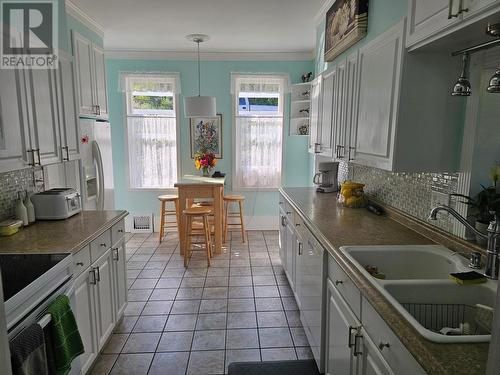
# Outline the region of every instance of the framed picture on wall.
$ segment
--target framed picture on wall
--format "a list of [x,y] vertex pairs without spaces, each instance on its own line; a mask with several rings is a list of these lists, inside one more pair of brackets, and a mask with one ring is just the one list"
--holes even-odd
[[190,118],[190,125],[191,147],[191,158],[194,159],[196,153],[202,150],[214,153],[217,159],[223,159],[222,136],[222,114],[217,114],[217,117],[208,117]]
[[336,0],[326,14],[325,31],[325,36],[324,57],[325,61],[331,61],[336,57],[367,35],[368,21],[368,0]]

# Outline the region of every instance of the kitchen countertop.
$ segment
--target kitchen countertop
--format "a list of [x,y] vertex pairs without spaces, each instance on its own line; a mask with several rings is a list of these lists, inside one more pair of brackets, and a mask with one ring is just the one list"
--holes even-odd
[[39,221],[21,230],[17,233],[11,236],[5,237],[0,237],[0,253],[75,253],[88,244],[92,240],[107,230],[128,215],[128,211],[118,210],[111,211],[84,211],[72,217],[65,220],[43,221]]
[[424,369],[430,374],[445,375],[451,374],[456,375],[463,375],[485,374],[489,343],[453,344],[439,344],[428,341],[419,334],[369,281],[357,270],[355,266],[340,250],[340,246],[381,245],[403,245],[436,244],[431,239],[404,225],[387,216],[377,216],[364,209],[356,209],[344,208],[337,204],[335,194],[328,194],[316,193],[313,188],[281,188],[280,191],[301,217],[313,234],[340,265],[360,290],[362,294],[372,305]]

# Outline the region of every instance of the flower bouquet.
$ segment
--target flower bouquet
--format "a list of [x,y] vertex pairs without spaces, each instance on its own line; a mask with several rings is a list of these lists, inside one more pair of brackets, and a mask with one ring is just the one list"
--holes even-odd
[[194,162],[196,169],[200,170],[201,168],[203,171],[203,176],[208,177],[210,172],[210,170],[216,166],[217,160],[213,152],[206,152],[200,151],[195,154]]

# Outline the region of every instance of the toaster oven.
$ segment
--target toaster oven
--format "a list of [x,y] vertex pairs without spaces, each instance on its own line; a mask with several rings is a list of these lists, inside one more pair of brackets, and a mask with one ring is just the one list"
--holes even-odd
[[37,220],[59,220],[68,218],[82,211],[81,196],[75,189],[69,188],[56,188],[32,195],[31,199],[35,209],[35,216]]

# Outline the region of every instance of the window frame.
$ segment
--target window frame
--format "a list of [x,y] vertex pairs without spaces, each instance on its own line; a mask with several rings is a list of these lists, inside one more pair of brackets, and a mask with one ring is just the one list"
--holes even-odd
[[[232,169],[232,188],[234,191],[249,192],[275,192],[279,190],[282,185],[285,178],[285,166],[286,144],[285,140],[286,132],[285,130],[288,110],[289,106],[289,96],[286,89],[289,78],[288,74],[279,74],[281,73],[269,74],[264,73],[260,74],[231,74],[231,91],[232,113],[233,127],[232,136],[233,150],[232,154],[233,158]],[[237,169],[239,157],[237,155],[237,144],[239,131],[237,128],[237,117],[249,117],[280,118],[282,119],[281,134],[281,169],[280,173],[279,186],[275,187],[263,187],[259,186],[255,187],[245,187],[240,185],[238,175],[236,169]],[[239,98],[238,93],[234,92],[235,89],[233,80],[239,78],[244,78],[246,77],[250,78],[261,77],[268,77],[274,79],[278,78],[283,80],[281,84],[283,85],[280,95],[282,98],[282,111],[281,116],[239,116]]]
[[[131,117],[159,117],[172,118],[171,116],[151,115],[138,115],[140,114],[129,115],[128,110],[131,99],[128,92],[124,92],[122,103],[123,107],[122,109],[124,128],[124,140],[126,177],[127,187],[127,191],[132,192],[144,192],[167,193],[176,193],[177,189],[173,186],[171,187],[157,188],[149,187],[145,188],[131,187],[130,164],[129,135],[128,118]],[[178,103],[180,103],[180,94],[173,92],[176,136],[176,161],[177,179],[181,176],[180,133],[180,107]],[[174,79],[180,86],[180,81],[179,77],[172,74],[167,74],[155,73],[154,76],[159,76],[163,75]],[[127,75],[125,75],[123,79],[127,79]],[[130,74],[132,77],[134,74]],[[178,91],[181,88],[177,88]]]

